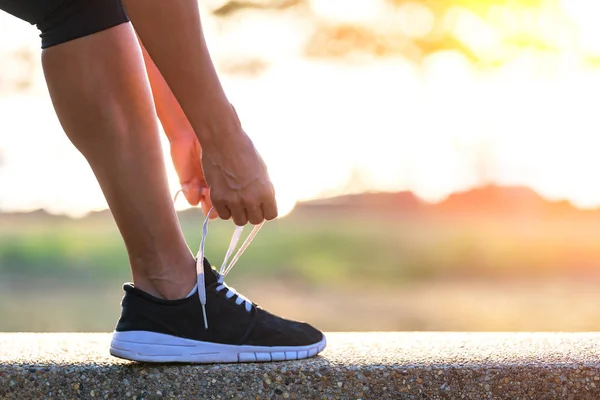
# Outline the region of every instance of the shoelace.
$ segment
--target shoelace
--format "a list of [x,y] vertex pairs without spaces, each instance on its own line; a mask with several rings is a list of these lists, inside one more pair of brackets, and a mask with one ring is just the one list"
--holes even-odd
[[[252,302],[242,295],[238,293],[234,288],[228,286],[224,283],[224,279],[242,255],[263,225],[265,221],[259,224],[254,226],[252,231],[240,247],[235,255],[229,264],[227,263],[238,243],[243,230],[243,226],[236,226],[229,246],[218,274],[216,291],[227,289],[226,297],[231,298],[236,295],[238,296],[235,301],[237,305],[244,305],[247,312],[250,312],[252,308]],[[204,276],[204,253],[205,240],[208,234],[208,224],[210,220],[210,216],[215,208],[211,208],[208,213],[202,227],[202,233],[200,246],[197,255],[196,269],[197,271],[197,284],[200,300],[202,307],[205,329],[208,329],[208,324],[206,312],[206,292]],[[176,192],[173,200],[175,203],[180,193],[184,193],[182,188]]]
[[[236,304],[240,305],[244,304],[246,311],[250,312],[252,308],[252,302],[240,294],[233,288],[227,286],[224,282],[224,278],[228,274],[252,241],[264,223],[264,222],[254,226],[251,232],[242,244],[228,265],[227,263],[238,243],[243,230],[243,226],[236,226],[223,262],[218,273],[217,282],[220,284],[215,288],[218,292],[227,288],[226,297],[231,298],[237,294]],[[208,324],[206,312],[206,305],[207,301],[204,274],[204,253],[205,241],[208,234],[208,225],[213,208],[211,208],[207,215],[203,224],[201,241],[197,257],[196,267],[197,271],[197,283],[200,301],[202,307],[205,329],[208,329]]]

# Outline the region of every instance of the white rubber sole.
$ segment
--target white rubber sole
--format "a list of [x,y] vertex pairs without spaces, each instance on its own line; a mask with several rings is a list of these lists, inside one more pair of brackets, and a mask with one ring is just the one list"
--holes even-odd
[[164,334],[142,331],[115,332],[110,345],[110,354],[117,357],[133,361],[163,363],[175,362],[182,363],[225,363],[266,362],[303,359],[312,357],[323,351],[326,346],[326,337],[314,344],[305,346],[277,347],[243,346],[229,345],[191,340]]

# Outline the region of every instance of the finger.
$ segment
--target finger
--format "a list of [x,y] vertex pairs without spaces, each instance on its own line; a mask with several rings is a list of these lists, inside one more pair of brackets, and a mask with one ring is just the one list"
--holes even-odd
[[188,179],[188,184],[190,188],[189,193],[185,195],[190,205],[194,206],[198,205],[199,202],[203,201],[204,191],[209,188],[204,178],[200,164],[198,160],[193,160],[191,166],[189,166],[186,173],[192,175]]
[[171,143],[171,155],[174,166],[182,186],[182,190],[186,199],[190,205],[195,206],[202,200],[202,189],[207,187],[200,162],[199,144],[196,138],[192,134],[189,138],[180,139]]
[[[203,202],[202,203],[202,209],[204,214],[207,215],[213,207],[209,203]],[[218,212],[214,212],[210,214],[210,220],[213,220],[219,218]]]
[[262,203],[261,206],[262,211],[263,215],[266,220],[272,220],[278,217],[278,211],[276,202],[274,198],[273,199],[267,202]]
[[260,224],[264,220],[263,211],[261,207],[259,206],[253,206],[249,207],[246,207],[246,214],[248,218],[248,220],[251,224],[256,225]]
[[202,200],[201,190],[202,188],[196,183],[184,183],[180,186],[182,187],[182,191],[186,199],[190,205],[195,206]]
[[231,211],[224,202],[216,201],[213,200],[214,209],[215,209],[219,217],[220,218],[224,220],[229,220],[231,217]]
[[[213,206],[213,205],[210,199],[210,189],[208,188],[202,188],[201,193],[202,193],[201,204],[202,209],[205,215],[209,215],[208,214]],[[211,220],[219,218],[218,212],[214,212],[210,214],[210,218]]]
[[245,208],[238,204],[234,205],[230,204],[229,207],[231,211],[232,218],[234,222],[237,226],[245,226],[248,222],[248,217],[247,217]]

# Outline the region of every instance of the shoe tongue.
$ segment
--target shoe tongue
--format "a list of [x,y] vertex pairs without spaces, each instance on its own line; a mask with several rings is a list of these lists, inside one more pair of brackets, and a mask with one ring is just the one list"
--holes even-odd
[[204,274],[205,286],[208,286],[217,282],[218,278],[218,273],[216,269],[212,267],[209,261],[205,258],[204,259]]

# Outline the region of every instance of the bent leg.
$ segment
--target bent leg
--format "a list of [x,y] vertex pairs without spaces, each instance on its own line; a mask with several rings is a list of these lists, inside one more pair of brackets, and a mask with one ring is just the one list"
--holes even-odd
[[68,137],[87,159],[100,184],[124,240],[129,256],[135,285],[148,293],[165,298],[184,297],[195,285],[195,261],[184,240],[169,192],[160,142],[156,114],[140,48],[133,29],[128,22],[103,31],[45,49],[42,54],[42,62],[47,83],[57,115]]

